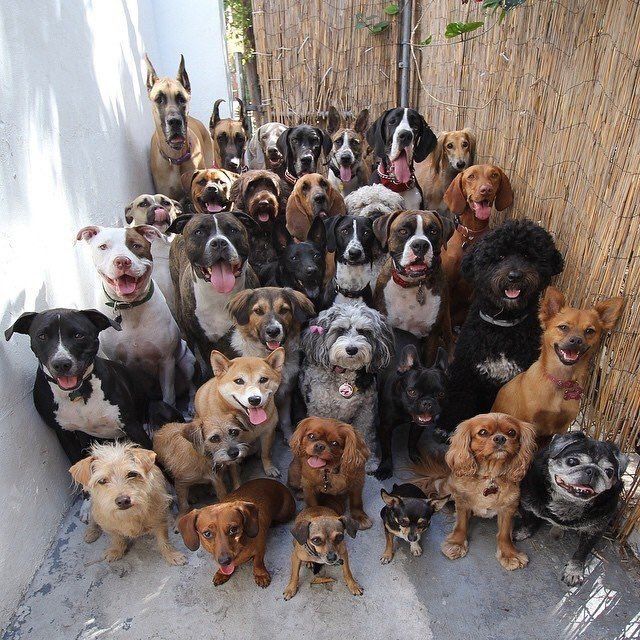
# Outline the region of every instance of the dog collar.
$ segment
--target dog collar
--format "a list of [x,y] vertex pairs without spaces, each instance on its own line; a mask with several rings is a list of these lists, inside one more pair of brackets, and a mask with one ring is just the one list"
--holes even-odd
[[463,250],[473,242],[477,238],[484,234],[489,228],[487,224],[483,229],[477,230],[471,229],[461,223],[460,215],[456,214],[454,220],[455,229],[458,231],[463,238],[462,247]]
[[417,301],[421,306],[424,305],[426,300],[425,285],[424,281],[429,272],[414,281],[408,281],[404,279],[394,267],[391,273],[393,281],[402,288],[407,289],[415,287],[418,287],[416,294]]
[[479,313],[480,318],[487,322],[496,326],[503,327],[512,327],[517,325],[524,321],[528,317],[529,313],[512,320],[504,320],[493,317],[480,310]]
[[351,291],[353,290],[347,290],[341,287],[336,283],[335,288],[335,292],[341,294],[346,297],[352,299],[362,298],[366,298],[371,293],[370,284],[365,285],[365,287],[359,290]]
[[[74,401],[82,398],[82,388],[85,382],[90,378],[93,373],[94,365],[92,363],[83,374],[80,384],[73,390],[69,392],[68,396],[71,401]],[[39,363],[39,367],[43,375],[48,382],[54,384],[63,391],[65,391],[60,387],[55,378],[54,378],[47,373],[41,363]]]
[[568,380],[562,380],[550,374],[545,372],[546,377],[558,388],[564,390],[563,395],[563,400],[581,400],[584,394],[584,389],[577,381],[572,379]]
[[377,168],[377,172],[380,179],[380,183],[387,188],[397,193],[402,193],[407,191],[414,187],[415,183],[415,176],[413,166],[412,162],[410,166],[411,179],[407,182],[398,182],[394,175],[388,172],[384,166],[383,162],[380,162]]
[[[106,290],[103,283],[103,291],[108,300],[105,305],[113,308],[115,314],[122,310],[127,310],[141,305],[147,302],[152,297],[154,290],[154,281],[151,279],[149,289],[144,298],[129,303],[120,301],[112,298]],[[121,313],[114,319],[120,323],[122,319]]]
[[290,173],[288,169],[285,169],[284,176],[284,178],[290,185],[294,186],[296,183],[298,179],[297,177]]
[[183,155],[178,158],[173,158],[169,156],[164,152],[160,146],[158,146],[159,151],[162,157],[167,160],[170,164],[175,165],[180,165],[192,158],[191,157],[191,150],[189,145],[187,143],[187,150]]
[[486,497],[493,494],[497,494],[499,491],[499,486],[496,481],[492,476],[491,478],[485,477],[485,479],[488,478],[489,480],[487,487],[483,490],[482,495]]

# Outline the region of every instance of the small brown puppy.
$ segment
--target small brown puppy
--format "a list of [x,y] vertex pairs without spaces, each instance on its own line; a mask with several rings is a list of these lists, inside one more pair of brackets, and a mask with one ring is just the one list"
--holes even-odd
[[293,237],[300,241],[306,240],[311,225],[315,217],[319,216],[324,219],[328,217],[346,214],[346,206],[342,196],[334,187],[330,185],[327,179],[318,173],[309,173],[298,179],[292,193],[287,202],[286,211],[286,225],[288,230]]
[[546,291],[540,306],[539,317],[543,332],[540,358],[527,370],[518,375],[500,389],[491,411],[504,412],[534,425],[539,445],[544,447],[553,435],[566,432],[578,414],[589,370],[589,361],[598,348],[604,332],[612,330],[622,311],[624,299],[620,297],[605,300],[588,309],[578,309],[567,306],[564,295],[552,285]]
[[84,538],[88,544],[98,539],[102,529],[110,535],[111,544],[104,557],[109,562],[122,558],[127,549],[128,541],[150,533],[155,536],[159,552],[169,565],[182,565],[186,563],[186,557],[169,543],[167,527],[172,499],[168,491],[167,483],[160,468],[155,464],[156,453],[140,448],[130,443],[114,442],[115,443],[93,445],[90,456],[73,465],[69,470],[75,482],[91,495],[91,510],[89,522]]
[[322,503],[327,504],[327,496],[339,496],[343,502],[348,498],[351,515],[362,530],[372,527],[372,522],[363,509],[362,493],[365,477],[365,464],[370,454],[369,450],[361,435],[351,425],[329,418],[308,417],[299,423],[289,443],[294,457],[289,468],[288,484],[295,488],[302,488],[305,502],[308,507],[316,507]]
[[193,172],[191,179],[190,197],[196,212],[199,213],[217,213],[230,210],[232,205],[231,198],[231,188],[238,176],[232,172],[221,169],[205,169]]
[[285,523],[295,515],[295,500],[287,487],[279,482],[271,479],[256,479],[247,482],[231,493],[220,503],[200,509],[196,509],[181,517],[178,526],[186,546],[194,552],[202,545],[214,558],[220,567],[213,577],[213,585],[218,586],[228,581],[237,567],[253,559],[253,573],[256,584],[264,589],[270,585],[271,577],[264,563],[264,558],[269,527],[275,523]]
[[210,136],[213,142],[214,166],[237,174],[241,171],[248,134],[244,111],[244,104],[241,99],[235,98],[239,105],[238,119],[228,118],[221,118],[219,112],[219,105],[225,100],[219,99],[215,101],[209,125]]
[[190,487],[197,484],[211,483],[215,489],[218,499],[224,498],[228,493],[224,478],[226,470],[230,472],[234,490],[240,486],[239,464],[250,453],[251,445],[241,440],[247,431],[243,423],[237,419],[233,413],[221,413],[203,418],[196,417],[191,423],[168,423],[155,432],[153,438],[153,445],[158,461],[171,475],[174,480],[179,512],[178,518],[189,511],[188,495]]
[[352,594],[358,596],[363,594],[363,590],[352,575],[349,563],[348,553],[345,541],[345,533],[355,539],[358,528],[357,523],[348,516],[338,516],[336,512],[326,507],[308,507],[299,513],[291,530],[294,538],[291,562],[291,578],[283,594],[285,600],[289,600],[297,594],[299,587],[299,573],[303,563],[312,563],[315,573],[321,569],[323,565],[342,565],[343,576],[346,584]]

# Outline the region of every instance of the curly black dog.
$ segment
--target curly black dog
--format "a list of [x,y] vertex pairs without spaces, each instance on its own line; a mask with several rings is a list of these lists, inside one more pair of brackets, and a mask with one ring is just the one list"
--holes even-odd
[[461,270],[463,277],[474,287],[475,297],[466,320],[462,327],[449,373],[450,377],[439,427],[451,433],[459,423],[478,414],[489,411],[501,386],[533,363],[539,357],[541,333],[537,312],[540,295],[552,278],[563,270],[564,262],[550,235],[545,229],[531,221],[526,219],[507,221],[489,233],[463,258]]

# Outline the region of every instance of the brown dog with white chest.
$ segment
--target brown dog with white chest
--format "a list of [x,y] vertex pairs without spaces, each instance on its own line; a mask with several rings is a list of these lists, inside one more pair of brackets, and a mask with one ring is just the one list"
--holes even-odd
[[232,205],[231,196],[231,188],[238,176],[234,173],[223,169],[203,169],[194,172],[191,178],[190,195],[193,206],[197,213],[217,213],[230,210]]
[[270,585],[271,577],[264,563],[268,530],[275,523],[285,523],[294,516],[296,508],[293,496],[286,486],[275,480],[262,478],[248,481],[217,504],[193,510],[180,518],[178,526],[185,544],[190,550],[195,551],[201,546],[211,554],[220,567],[213,577],[213,585],[218,586],[228,581],[238,567],[253,559],[253,572],[255,583],[263,589]]
[[501,388],[491,411],[504,412],[534,425],[539,445],[544,447],[554,434],[565,433],[578,414],[589,371],[589,361],[597,350],[604,333],[613,329],[622,311],[624,299],[619,297],[604,300],[587,309],[573,308],[567,305],[565,297],[557,288],[550,286],[546,290],[540,306],[539,318],[543,329],[541,352],[539,359]]

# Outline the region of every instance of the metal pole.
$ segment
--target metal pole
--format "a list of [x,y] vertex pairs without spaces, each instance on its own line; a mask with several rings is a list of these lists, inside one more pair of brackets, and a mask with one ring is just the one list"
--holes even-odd
[[401,61],[399,65],[401,70],[400,87],[400,106],[404,108],[409,107],[410,71],[410,56],[411,50],[410,46],[412,23],[412,6],[413,0],[405,0],[402,12],[402,40]]

